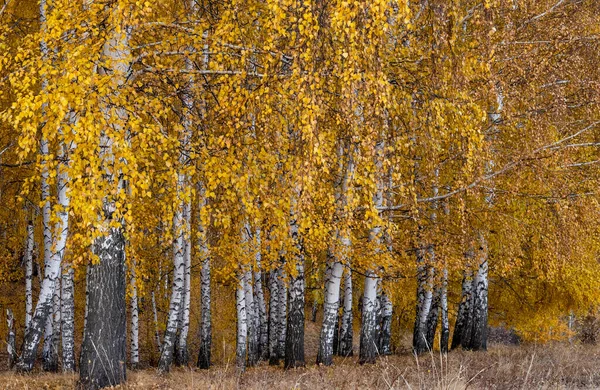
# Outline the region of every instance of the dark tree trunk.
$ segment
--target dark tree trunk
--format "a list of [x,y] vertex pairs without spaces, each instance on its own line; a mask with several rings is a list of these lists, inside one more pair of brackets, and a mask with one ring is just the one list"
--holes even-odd
[[11,309],[7,309],[7,324],[8,332],[6,341],[7,345],[8,361],[9,369],[13,369],[12,368],[16,362],[17,357],[15,345],[15,341],[16,337],[15,338],[14,318],[13,313]]
[[472,271],[468,268],[464,273],[462,285],[461,301],[460,301],[457,315],[454,330],[451,346],[451,349],[456,349],[461,345],[468,326],[469,320],[471,313],[472,276]]
[[[286,333],[284,367],[286,368],[305,367],[304,341],[304,329],[305,313],[304,309],[305,303],[305,296],[304,292],[305,288],[304,271],[303,264],[298,264],[297,269],[297,276],[291,279],[289,294],[287,329]],[[303,262],[303,259],[297,259]]]
[[381,325],[379,339],[379,353],[382,355],[391,355],[391,332],[392,316],[393,312],[392,303],[387,294],[384,291],[381,296]]
[[339,313],[342,300],[340,298],[338,306],[338,310],[336,311],[334,327],[333,342],[333,355],[337,355],[339,354],[340,334],[340,317]]
[[436,289],[434,296],[432,300],[431,307],[427,318],[426,327],[426,338],[428,350],[433,350],[433,346],[438,323],[441,289]]
[[99,264],[88,264],[86,319],[80,359],[80,375],[79,388],[84,389],[98,389],[110,386],[114,386],[125,381],[126,377],[126,285],[124,248],[125,242],[121,229],[112,228],[107,236],[96,239],[93,248],[94,252],[99,258]]
[[316,322],[318,309],[318,301],[315,299],[313,302],[311,320],[312,322]]

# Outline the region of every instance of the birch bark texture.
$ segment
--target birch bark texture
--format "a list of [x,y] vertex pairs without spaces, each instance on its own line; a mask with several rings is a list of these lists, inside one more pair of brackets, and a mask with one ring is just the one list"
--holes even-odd
[[295,274],[291,275],[290,279],[288,312],[285,351],[284,367],[287,368],[305,367],[304,340],[305,304],[304,253],[304,249],[302,239],[300,235],[296,212],[294,210],[291,214],[290,230],[295,250],[293,256],[293,261],[295,265]]
[[[211,342],[212,336],[211,313],[211,287],[210,264],[210,256],[205,228],[201,218],[199,216],[198,228],[199,240],[198,244],[201,263],[200,279],[201,281],[201,307],[200,342],[200,347],[197,364],[198,368],[207,369],[211,366]],[[201,211],[206,205],[206,199],[204,195],[204,188],[200,183],[198,192],[200,197],[199,205]]]

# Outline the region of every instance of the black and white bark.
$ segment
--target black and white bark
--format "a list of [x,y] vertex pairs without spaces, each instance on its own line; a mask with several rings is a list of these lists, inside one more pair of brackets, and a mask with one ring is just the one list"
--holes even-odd
[[59,367],[59,352],[60,330],[60,278],[57,278],[54,286],[54,290],[52,298],[52,303],[51,312],[47,320],[45,328],[43,349],[42,356],[42,366],[44,371],[53,372],[57,372]]
[[391,330],[393,310],[393,306],[391,301],[388,295],[383,291],[380,297],[381,317],[381,324],[379,338],[379,355],[391,355]]
[[287,287],[285,283],[285,278],[283,268],[283,263],[279,267],[271,271],[269,278],[270,301],[269,302],[269,365],[278,365],[280,360],[285,357],[285,342],[287,307]]
[[441,288],[439,287],[434,290],[431,305],[426,322],[426,342],[429,350],[433,350],[435,336],[438,324],[440,304],[441,302]]
[[182,304],[180,315],[180,321],[176,352],[176,364],[179,366],[187,366],[189,361],[189,355],[187,341],[189,329],[190,321],[191,284],[191,239],[190,235],[191,229],[191,205],[187,202],[184,207],[184,219],[187,232],[184,238],[184,282]]
[[238,283],[236,293],[237,328],[236,347],[236,365],[238,369],[243,371],[246,367],[247,345],[248,328],[247,325],[246,300],[245,286],[246,280],[246,272],[240,268],[238,275]]
[[440,346],[440,350],[443,354],[448,352],[449,338],[449,330],[448,307],[448,299],[447,295],[448,283],[448,271],[446,266],[444,266],[442,278],[441,293],[440,300],[441,322]]
[[[364,283],[363,302],[361,324],[359,362],[360,364],[369,363],[374,363],[378,354],[378,350],[377,346],[378,340],[378,330],[377,316],[378,304],[377,293],[379,278],[373,269],[367,270]],[[383,204],[383,195],[384,191],[382,178],[383,172],[384,146],[384,140],[379,140],[375,147],[375,160],[376,174],[375,191],[373,195],[373,205],[376,210],[382,209]],[[372,227],[369,235],[369,239],[373,244],[376,251],[380,251],[381,241],[382,226],[378,225]]]
[[[317,359],[317,364],[329,365],[333,364],[334,345],[336,345],[335,339],[339,337],[339,315],[340,287],[344,263],[348,263],[350,247],[349,231],[337,228],[334,237],[335,243],[328,251],[327,268],[325,274],[325,284],[323,310],[323,320],[321,329]],[[337,157],[339,162],[340,180],[336,185],[336,214],[338,219],[342,220],[348,205],[348,198],[349,186],[353,176],[355,167],[352,150],[349,146],[345,149],[341,142],[338,146]],[[339,242],[339,253],[335,246]],[[347,155],[347,161],[343,160],[344,155]]]
[[130,364],[132,369],[136,369],[139,364],[139,309],[137,289],[136,264],[135,259],[132,259],[131,263],[130,278],[131,295],[130,302],[130,318],[131,322],[130,327]]
[[[352,273],[351,268],[347,267],[344,274],[344,293],[342,317],[341,323],[338,355],[346,357],[353,355],[353,308],[352,285]],[[348,247],[349,245],[349,239],[348,241]]]
[[[55,285],[60,276],[62,260],[68,233],[68,215],[69,199],[67,195],[68,177],[64,169],[59,169],[57,176],[57,192],[60,209],[57,216],[59,220],[56,230],[58,234],[53,238],[51,223],[51,217],[52,209],[50,199],[50,173],[46,159],[49,154],[49,145],[46,139],[42,137],[41,146],[41,151],[43,158],[42,176],[41,185],[43,225],[44,260],[44,276],[33,317],[24,338],[22,353],[17,364],[17,370],[25,372],[31,371],[35,361],[38,347],[47,324],[48,318],[52,316],[52,308]],[[41,0],[39,5],[40,15],[40,24],[42,29],[46,29],[46,0]],[[40,43],[43,60],[47,60],[49,51],[46,41]],[[42,89],[48,88],[47,81],[42,79]]]
[[62,368],[63,372],[68,373],[75,371],[75,342],[74,338],[75,328],[74,284],[74,270],[70,263],[64,263],[63,266],[61,289],[61,326],[62,348]]
[[152,310],[155,334],[155,343],[159,354],[162,349],[162,344],[159,329],[158,317],[155,293],[156,292],[152,291],[151,296],[151,298]]
[[86,389],[97,389],[109,386],[114,386],[125,381],[126,377],[126,328],[127,324],[126,305],[125,241],[121,228],[108,228],[108,232],[96,239],[93,245],[93,252],[99,259],[98,264],[88,264],[86,319],[80,359],[80,387]]
[[[197,364],[198,368],[208,369],[211,364],[212,331],[211,318],[211,287],[210,264],[210,256],[205,228],[200,216],[198,225],[199,243],[198,242],[199,255],[201,262],[201,267],[200,276],[201,284],[200,288],[201,292],[201,305],[200,342],[200,347]],[[201,211],[206,205],[206,198],[204,195],[204,187],[200,185],[199,195],[200,197],[199,205]]]
[[244,274],[244,285],[246,317],[247,337],[247,342],[248,346],[247,357],[248,358],[247,365],[251,367],[256,365],[259,359],[259,344],[257,323],[258,325],[256,305],[254,301],[252,269],[250,265],[248,265]]
[[471,320],[470,322],[471,328],[467,338],[463,339],[462,345],[464,349],[473,350],[487,350],[487,331],[488,309],[488,271],[487,244],[482,234],[479,235],[479,245],[478,268],[475,277],[473,278],[472,295]]
[[323,321],[321,329],[319,348],[317,359],[317,364],[322,364],[328,366],[333,364],[333,359],[335,339],[336,325],[338,318],[339,300],[341,279],[343,272],[343,266],[341,262],[336,260],[330,250],[325,277],[325,285],[323,317]]
[[9,369],[13,369],[12,368],[16,362],[17,358],[16,345],[15,347],[16,340],[16,336],[14,322],[14,316],[12,311],[9,307],[6,312],[7,328],[8,332],[6,342],[7,346],[8,362]]
[[338,355],[339,351],[340,335],[340,313],[342,306],[342,300],[341,297],[338,301],[338,308],[336,312],[336,317],[334,330],[333,345],[333,353],[334,355]]
[[33,293],[32,289],[33,273],[33,261],[34,231],[33,222],[29,221],[27,228],[27,237],[25,251],[25,326],[25,332],[26,334],[32,318],[33,306]]
[[[470,333],[471,324],[470,320],[471,316],[473,273],[471,268],[467,267],[464,271],[461,292],[461,300],[459,304],[451,346],[451,349],[455,349],[461,346],[466,333]],[[467,259],[472,258],[473,254],[472,250],[469,250],[466,255]],[[466,332],[468,328],[470,332]]]
[[254,280],[255,284],[254,289],[255,297],[255,301],[258,311],[259,344],[259,355],[261,360],[267,360],[269,355],[268,338],[268,318],[262,278],[263,277],[261,259],[262,261],[261,246],[261,232],[258,227],[255,231],[255,240],[256,244],[255,263]]
[[[160,359],[159,360],[159,371],[162,373],[168,372],[172,363],[179,324],[180,316],[180,312],[183,304],[185,269],[185,245],[184,238],[185,232],[183,228],[183,202],[180,202],[180,208],[175,212],[173,225],[175,232],[175,239],[173,245],[173,278],[170,302],[166,328],[163,339]],[[183,174],[179,174],[178,185],[183,186]]]
[[427,320],[431,307],[433,295],[433,287],[432,283],[434,268],[430,265],[433,263],[435,254],[433,246],[431,245],[424,250],[420,249],[417,252],[417,297],[415,322],[413,334],[413,352],[417,355],[430,350],[433,347],[427,343]]
[[285,351],[284,367],[287,368],[305,367],[304,340],[305,304],[304,254],[304,250],[302,238],[300,235],[297,214],[293,211],[291,214],[290,229],[295,251],[293,260],[295,265],[295,274],[290,275],[289,299]]

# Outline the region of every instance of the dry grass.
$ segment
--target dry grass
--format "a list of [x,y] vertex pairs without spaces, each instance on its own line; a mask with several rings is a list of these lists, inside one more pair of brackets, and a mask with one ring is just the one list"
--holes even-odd
[[[167,376],[159,377],[153,369],[128,373],[128,381],[122,389],[263,389],[437,389],[549,389],[600,388],[600,372],[598,368],[600,348],[556,344],[552,345],[519,347],[494,346],[487,352],[452,352],[446,358],[438,354],[425,355],[417,359],[409,355],[383,357],[374,365],[358,366],[356,358],[336,359],[334,367],[320,367],[310,364],[305,368],[285,371],[280,368],[261,365],[240,375],[232,365],[219,365],[208,371],[176,369]],[[73,388],[77,377],[57,374],[37,373],[25,376],[5,372],[0,374],[0,388],[5,389],[48,389]]]

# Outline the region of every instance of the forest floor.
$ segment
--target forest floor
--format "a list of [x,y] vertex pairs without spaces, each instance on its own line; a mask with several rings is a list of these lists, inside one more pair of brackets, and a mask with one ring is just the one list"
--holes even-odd
[[[562,389],[583,388],[600,389],[600,347],[574,346],[566,344],[547,345],[511,346],[492,345],[487,352],[454,351],[446,356],[434,353],[416,358],[408,354],[383,357],[374,365],[358,365],[357,358],[336,358],[334,366],[330,367],[315,366],[313,357],[307,359],[307,368],[284,370],[280,367],[271,367],[263,363],[240,374],[232,365],[218,365],[208,370],[185,369],[177,368],[165,376],[158,376],[155,369],[128,371],[128,381],[120,389],[270,389],[467,389]],[[24,376],[5,371],[0,374],[0,389],[69,389],[74,387],[77,379],[76,375],[51,374],[39,372]]]

